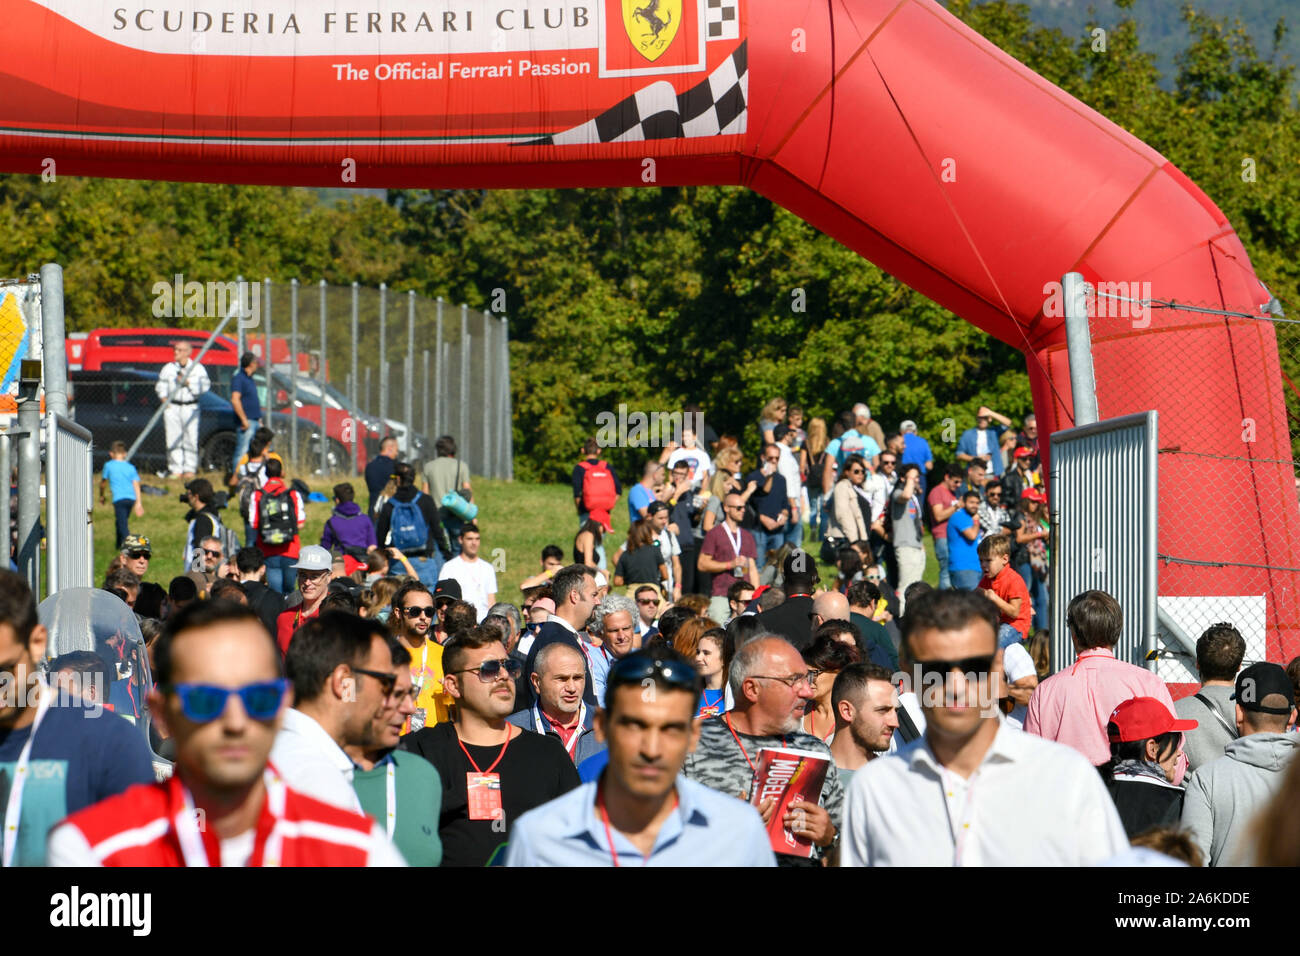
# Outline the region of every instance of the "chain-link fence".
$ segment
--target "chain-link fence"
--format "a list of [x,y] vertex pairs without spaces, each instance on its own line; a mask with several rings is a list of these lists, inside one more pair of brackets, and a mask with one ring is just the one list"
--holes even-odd
[[473,474],[509,479],[513,475],[507,318],[407,292],[369,287],[266,281],[258,289],[260,312],[255,324],[241,322],[239,351],[251,350],[270,365],[270,376],[259,375],[263,404],[287,418],[276,427],[278,441],[304,455],[299,433],[307,428],[326,437],[310,444],[312,461],[294,461],[296,467],[329,472],[359,472],[379,451],[382,438],[395,437],[402,459],[419,464],[433,457],[436,437],[450,433]]
[[1153,409],[1160,411],[1158,476],[1159,480],[1158,598],[1165,648],[1157,670],[1167,681],[1192,683],[1198,681],[1191,649],[1205,629],[1221,620],[1235,624],[1247,641],[1247,660],[1287,660],[1300,638],[1300,508],[1297,498],[1297,457],[1290,422],[1300,421],[1300,393],[1293,383],[1300,360],[1300,322],[1281,315],[1161,298],[1148,289],[1096,290],[1089,313],[1101,419]]

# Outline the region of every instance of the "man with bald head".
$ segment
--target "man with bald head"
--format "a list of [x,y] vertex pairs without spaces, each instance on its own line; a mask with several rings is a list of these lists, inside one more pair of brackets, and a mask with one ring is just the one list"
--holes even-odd
[[[782,604],[758,614],[758,623],[763,630],[783,637],[801,651],[810,646],[812,641],[814,603],[813,594],[817,586],[818,578],[815,560],[810,553],[801,549],[796,549],[788,554],[782,566],[783,588],[786,596]],[[837,595],[843,603],[843,612],[838,616],[848,619],[847,603],[841,595]]]
[[508,722],[526,730],[557,737],[575,764],[605,748],[597,739],[593,727],[594,708],[589,708],[584,701],[587,667],[583,653],[569,644],[554,642],[544,646],[535,657],[530,681],[536,698],[532,706],[515,712],[507,718]]
[[[769,634],[757,636],[739,648],[730,665],[729,682],[735,702],[734,710],[701,722],[699,745],[687,760],[684,775],[716,790],[748,800],[750,787],[761,748],[778,748],[814,752],[827,758],[829,770],[817,804],[794,801],[784,823],[801,842],[814,844],[812,859],[778,854],[778,864],[785,866],[819,865],[823,855],[837,842],[844,794],[828,747],[823,741],[799,730],[807,703],[813,696],[812,679],[798,649],[781,637]],[[765,823],[770,822],[775,803],[770,798],[757,805]]]

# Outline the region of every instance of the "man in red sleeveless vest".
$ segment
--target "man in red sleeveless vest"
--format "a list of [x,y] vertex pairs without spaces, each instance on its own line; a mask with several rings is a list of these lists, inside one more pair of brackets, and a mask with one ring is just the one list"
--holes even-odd
[[326,804],[291,790],[267,761],[288,696],[275,646],[259,619],[245,606],[221,602],[196,602],[170,620],[155,649],[157,687],[150,695],[151,712],[170,732],[176,746],[175,774],[168,782],[140,785],[74,814],[50,832],[47,855],[50,866],[356,866],[405,865],[381,828],[365,815]]

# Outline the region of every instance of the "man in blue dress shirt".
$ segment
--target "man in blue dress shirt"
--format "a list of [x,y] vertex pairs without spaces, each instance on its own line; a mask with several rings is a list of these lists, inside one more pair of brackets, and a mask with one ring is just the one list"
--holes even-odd
[[698,742],[697,713],[702,684],[694,668],[670,648],[657,647],[617,660],[608,673],[605,710],[596,716],[598,731],[608,742],[609,763],[600,778],[527,813],[514,823],[506,858],[506,866],[775,866],[775,858],[761,817],[751,805],[685,778],[680,774],[687,755]]

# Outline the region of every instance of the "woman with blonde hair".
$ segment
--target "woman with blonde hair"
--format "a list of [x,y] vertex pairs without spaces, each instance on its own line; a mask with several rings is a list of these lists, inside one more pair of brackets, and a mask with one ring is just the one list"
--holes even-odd
[[770,400],[763,408],[760,414],[759,425],[760,435],[764,444],[774,443],[773,431],[776,426],[785,422],[787,415],[787,401],[781,397],[777,397]]
[[395,577],[381,577],[373,582],[370,589],[371,593],[371,599],[367,606],[367,618],[377,619],[386,623],[391,612],[391,601],[403,581]]
[[809,421],[806,440],[798,455],[800,471],[804,478],[804,486],[807,496],[809,526],[819,540],[823,536],[829,515],[823,506],[829,499],[830,488],[826,483],[827,448],[829,441],[827,425],[823,418],[815,417]]
[[724,519],[722,503],[728,493],[739,493],[746,502],[757,486],[742,487],[737,476],[743,472],[743,457],[738,446],[733,444],[723,445],[724,439],[719,442],[720,448],[715,456],[716,470],[709,483],[706,510],[701,519],[701,529],[706,534],[716,524]]

